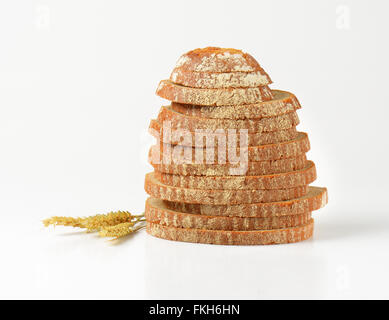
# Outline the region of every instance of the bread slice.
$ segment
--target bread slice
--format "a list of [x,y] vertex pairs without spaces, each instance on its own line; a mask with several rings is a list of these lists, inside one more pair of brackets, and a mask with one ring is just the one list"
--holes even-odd
[[166,207],[172,210],[186,213],[195,214],[218,216],[243,217],[269,217],[301,214],[305,212],[311,212],[324,207],[328,201],[328,196],[327,189],[319,187],[309,186],[308,191],[304,196],[289,200],[273,202],[230,205],[216,205],[192,204],[177,202],[164,201]]
[[221,107],[209,106],[203,106],[182,104],[173,102],[171,104],[172,109],[188,116],[217,119],[232,119],[236,120],[253,119],[260,119],[278,116],[301,109],[301,106],[297,98],[292,93],[279,90],[271,90],[274,98],[271,100],[249,105],[225,106]]
[[189,71],[182,68],[175,68],[170,76],[170,80],[174,83],[189,87],[200,88],[235,88],[254,87],[272,84],[270,77],[266,74],[264,70],[252,72],[225,72],[219,73]]
[[292,243],[302,241],[310,238],[313,234],[314,222],[312,218],[307,224],[290,228],[267,230],[243,231],[202,230],[198,229],[179,228],[163,226],[163,225],[155,223],[147,222],[146,230],[150,235],[164,239],[178,241],[197,243],[225,245],[258,245],[281,244]]
[[212,89],[192,88],[179,85],[167,80],[161,80],[157,89],[156,94],[163,98],[171,101],[185,104],[189,104],[209,106],[237,105],[248,104],[252,104],[273,99],[272,92],[268,86],[264,86],[245,88],[234,88]]
[[[153,166],[156,171],[172,174],[188,176],[226,176],[231,174],[231,169],[240,167],[238,165],[234,165],[229,163],[223,164],[196,164],[195,161],[189,163],[177,164],[173,163],[169,164],[164,164],[160,159],[157,163],[153,163],[152,149],[150,149],[149,156],[149,163]],[[303,169],[306,165],[306,155],[302,154],[292,158],[273,160],[269,160],[253,162],[248,162],[245,175],[249,176],[273,174],[299,170]]]
[[166,185],[157,180],[154,173],[147,173],[145,180],[145,191],[152,197],[175,202],[179,202],[205,204],[218,205],[236,204],[279,201],[292,199],[300,197],[306,194],[308,187],[306,186],[302,186],[286,189],[260,190],[214,190],[194,189],[175,187]]
[[[173,144],[174,145],[179,145],[192,147],[205,145],[204,136],[200,131],[197,135],[195,131],[183,131],[171,128],[171,134],[164,134],[163,126],[156,120],[152,119],[149,126],[149,130],[150,134],[164,142]],[[248,146],[255,146],[278,143],[295,139],[299,135],[295,126],[288,129],[270,132],[254,133],[247,133],[247,142]],[[210,131],[208,142],[209,146],[217,146],[220,138],[226,139],[228,142],[228,130],[223,131],[225,132],[218,133],[218,131]],[[240,133],[237,129],[236,134],[237,144],[240,144]],[[188,134],[188,138],[182,138],[187,136]]]
[[[290,158],[304,154],[309,151],[310,147],[308,136],[307,133],[299,132],[296,139],[278,143],[246,147],[246,150],[240,148],[239,141],[237,144],[237,148],[232,148],[232,151],[236,151],[236,156],[239,157],[241,152],[244,152],[242,158],[244,158],[246,152],[248,162],[257,161],[274,160]],[[179,163],[182,159],[181,155],[185,155],[186,163],[196,161],[197,164],[205,163],[209,164],[224,163],[223,160],[232,163],[230,155],[228,148],[220,150],[221,154],[219,156],[219,148],[210,146],[209,148],[193,148],[185,146],[178,146],[177,153],[175,146],[168,144],[161,143],[153,150],[158,151],[159,146],[160,156],[164,153],[172,155],[171,156],[173,163]],[[158,152],[156,152],[156,159],[152,162],[157,163],[158,161]]]
[[193,132],[197,130],[211,130],[213,131],[222,129],[226,134],[228,129],[233,129],[238,130],[243,129],[248,130],[248,133],[255,133],[259,134],[263,132],[271,132],[293,128],[299,124],[299,119],[295,111],[269,118],[237,120],[233,119],[217,119],[205,118],[194,116],[187,116],[179,112],[175,111],[169,106],[163,106],[160,110],[157,120],[162,125],[166,120],[171,122],[172,129],[181,129]]
[[316,179],[316,169],[314,163],[311,161],[307,161],[305,168],[297,171],[267,175],[257,176],[239,176],[235,175],[219,176],[187,176],[168,174],[159,172],[155,172],[154,175],[157,180],[166,185],[183,188],[213,190],[254,190],[287,189],[310,184]]
[[232,72],[264,72],[257,61],[250,55],[239,50],[230,48],[206,47],[192,50],[182,55],[177,62],[174,70],[180,69],[188,71],[213,73]]
[[216,230],[233,230],[237,231],[252,230],[263,230],[288,228],[307,224],[311,218],[311,212],[307,212],[300,214],[285,216],[263,218],[257,217],[232,217],[212,216],[184,213],[167,208],[162,199],[148,198],[145,207],[145,217],[148,222],[157,223],[164,226],[180,228]]

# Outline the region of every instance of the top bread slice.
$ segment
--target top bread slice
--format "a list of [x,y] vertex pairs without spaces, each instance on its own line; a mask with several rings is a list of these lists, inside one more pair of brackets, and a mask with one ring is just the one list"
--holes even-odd
[[201,48],[190,51],[182,55],[178,60],[176,64],[175,70],[180,68],[187,71],[216,73],[231,72],[257,72],[263,70],[255,59],[250,55],[239,50],[230,48],[207,47],[205,48]]
[[171,73],[170,80],[174,83],[189,87],[198,88],[235,88],[256,87],[270,84],[272,82],[269,76],[252,56],[239,50],[233,49],[227,49],[212,47],[198,49],[190,51],[182,55],[177,62],[176,66]]

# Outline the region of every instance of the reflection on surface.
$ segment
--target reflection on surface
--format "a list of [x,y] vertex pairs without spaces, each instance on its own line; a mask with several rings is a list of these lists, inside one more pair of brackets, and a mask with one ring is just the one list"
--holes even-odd
[[369,214],[361,216],[341,214],[337,215],[324,215],[315,219],[315,233],[313,239],[294,244],[266,246],[222,246],[194,244],[168,241],[147,236],[145,240],[145,293],[147,298],[218,299],[298,299],[302,298],[313,299],[362,299],[388,296],[389,279],[387,272],[389,261],[389,252],[386,247],[389,240],[389,219],[387,215]]
[[195,299],[220,298],[234,298],[238,299],[251,298],[286,298],[291,297],[300,298],[314,296],[326,289],[326,279],[321,276],[326,273],[326,262],[323,257],[315,254],[313,241],[309,240],[299,244],[268,246],[249,246],[249,247],[202,245],[174,242],[150,237],[146,238],[146,297],[151,298],[191,298]]

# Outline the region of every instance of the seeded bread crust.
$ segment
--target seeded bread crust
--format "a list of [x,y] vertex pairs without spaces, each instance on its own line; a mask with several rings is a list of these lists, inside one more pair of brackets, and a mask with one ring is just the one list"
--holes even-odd
[[309,186],[307,194],[301,197],[290,200],[264,203],[241,204],[233,205],[217,205],[191,204],[178,202],[164,201],[166,207],[172,210],[186,213],[195,214],[218,216],[243,217],[268,217],[301,214],[305,212],[310,212],[318,210],[324,207],[328,202],[328,196],[327,189],[319,187]]
[[212,244],[225,245],[258,245],[281,244],[292,243],[302,241],[310,238],[313,235],[314,223],[312,218],[306,225],[299,226],[291,228],[267,230],[243,231],[206,230],[182,228],[168,227],[155,223],[147,222],[146,230],[149,234],[163,239],[186,242]]
[[269,118],[240,120],[224,119],[216,119],[187,116],[174,110],[168,106],[163,106],[160,110],[157,120],[161,125],[166,121],[170,121],[173,130],[182,129],[194,132],[196,130],[218,130],[222,129],[226,134],[228,129],[233,129],[238,130],[242,129],[246,130],[251,134],[255,133],[259,134],[263,132],[271,132],[293,128],[299,124],[299,119],[297,114],[295,111],[278,116]]
[[307,185],[316,180],[316,169],[314,163],[311,161],[307,161],[306,167],[300,170],[283,173],[258,176],[250,176],[246,175],[240,176],[235,175],[219,176],[185,176],[169,174],[158,172],[154,172],[154,175],[157,180],[166,185],[183,188],[213,190],[265,190],[291,188]]
[[[191,147],[206,145],[204,141],[204,136],[199,130],[197,135],[195,131],[182,131],[172,128],[171,129],[171,134],[165,134],[163,127],[157,120],[153,119],[150,121],[149,130],[150,134],[166,143],[170,143],[174,145],[179,145]],[[288,129],[269,132],[255,133],[247,133],[247,142],[248,146],[256,146],[280,143],[296,139],[299,134],[295,126]],[[225,137],[227,142],[228,130],[226,130],[220,134],[216,131],[211,130],[209,136],[212,139],[208,139],[208,145],[211,147],[218,146],[219,137]],[[240,143],[240,130],[235,131],[238,146]]]
[[210,106],[200,106],[183,104],[172,102],[170,107],[174,110],[188,116],[193,116],[205,118],[220,119],[232,119],[236,120],[253,119],[259,119],[273,117],[283,115],[283,114],[295,111],[301,108],[301,106],[296,96],[289,92],[278,90],[272,90],[272,92],[274,99],[256,104],[247,105],[227,106],[220,107]]
[[167,207],[162,200],[154,198],[148,198],[145,207],[145,217],[148,222],[157,223],[164,226],[180,228],[187,228],[213,230],[233,230],[237,231],[260,230],[278,229],[294,227],[307,224],[311,218],[311,212],[286,216],[263,218],[253,217],[255,218],[211,216],[184,213],[172,210]]
[[[152,149],[150,149],[149,156],[149,163],[153,166],[155,170],[164,173],[187,176],[226,176],[231,174],[231,169],[238,168],[240,165],[224,164],[196,164],[194,161],[190,163],[178,164],[170,163],[172,164],[163,164],[160,158],[158,163],[153,163],[152,154]],[[285,159],[260,161],[254,162],[248,162],[245,175],[251,176],[258,175],[264,175],[294,171],[302,169],[306,166],[306,155],[303,154],[296,157]]]
[[260,190],[212,190],[194,189],[175,187],[166,185],[158,181],[155,177],[154,173],[147,173],[145,180],[145,191],[152,197],[175,202],[179,202],[205,204],[218,205],[237,204],[280,201],[298,198],[306,194],[309,186],[302,186],[286,189]]
[[156,92],[157,95],[165,99],[175,102],[186,104],[209,106],[238,105],[252,104],[273,99],[272,92],[268,86],[262,86],[246,88],[232,88],[214,89],[194,88],[182,86],[174,83],[168,80],[162,80],[159,85]]

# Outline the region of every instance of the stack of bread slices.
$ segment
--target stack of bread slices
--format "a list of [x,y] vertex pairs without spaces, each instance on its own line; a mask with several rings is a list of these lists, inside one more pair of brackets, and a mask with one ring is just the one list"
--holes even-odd
[[151,121],[149,130],[157,139],[157,143],[150,149],[149,160],[155,171],[146,175],[145,190],[151,197],[147,199],[145,211],[148,233],[154,236],[177,241],[229,245],[279,244],[297,242],[310,238],[313,233],[312,211],[320,209],[327,203],[327,189],[309,186],[316,178],[315,164],[305,158],[310,146],[307,134],[296,130],[299,120],[296,112],[300,107],[298,100],[291,92],[270,89],[271,79],[252,56],[239,50],[209,47],[191,51],[181,56],[169,79],[160,82],[156,95],[171,101],[171,105],[162,107],[157,119]]

